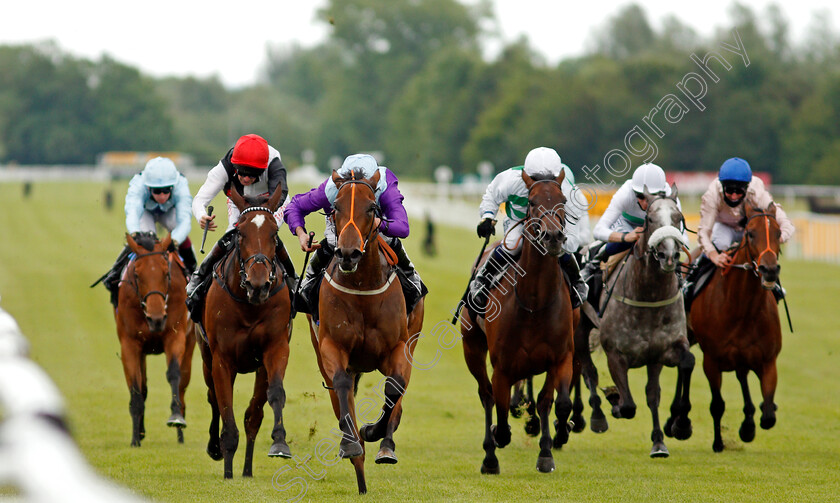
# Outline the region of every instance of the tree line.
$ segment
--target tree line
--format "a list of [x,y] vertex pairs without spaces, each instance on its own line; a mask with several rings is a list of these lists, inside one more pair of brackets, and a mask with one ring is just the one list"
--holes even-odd
[[[0,47],[0,162],[22,164],[73,164],[94,162],[98,153],[110,150],[176,150],[191,154],[199,164],[213,165],[241,133],[258,132],[280,151],[289,166],[298,165],[303,150],[312,150],[323,170],[328,159],[362,151],[382,152],[385,164],[399,174],[429,179],[437,166],[448,165],[459,176],[475,172],[478,163],[489,160],[498,171],[520,163],[533,146],[552,146],[574,170],[603,166],[598,179],[626,178],[629,167],[650,160],[672,171],[714,171],[728,156],[746,157],[757,171],[769,172],[778,183],[839,184],[840,172],[840,43],[826,16],[815,16],[807,38],[797,45],[791,41],[789,23],[774,5],[759,13],[734,2],[728,21],[708,40],[674,17],[666,18],[657,31],[640,5],[625,6],[593,32],[594,46],[584,55],[550,64],[524,38],[506,45],[492,60],[482,54],[494,19],[488,0],[468,5],[452,0],[329,0],[318,16],[331,30],[326,41],[314,47],[285,46],[268,48],[260,81],[242,89],[226,89],[217,78],[152,78],[107,56],[96,62],[71,56],[54,43]],[[743,57],[726,47],[743,46]]]

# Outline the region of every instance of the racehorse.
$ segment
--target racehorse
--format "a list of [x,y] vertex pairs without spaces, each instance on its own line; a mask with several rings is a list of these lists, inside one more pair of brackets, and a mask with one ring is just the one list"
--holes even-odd
[[[379,236],[375,219],[381,214],[374,193],[381,174],[377,171],[371,178],[365,178],[361,172],[353,172],[342,178],[336,171],[331,176],[338,190],[332,215],[337,233],[335,255],[326,269],[319,295],[319,323],[317,327],[308,315],[311,337],[321,373],[325,380],[342,436],[339,446],[339,457],[350,459],[355,471],[359,494],[367,493],[364,471],[365,450],[363,442],[382,441],[375,462],[379,464],[397,464],[393,435],[399,425],[402,412],[402,397],[409,383],[414,344],[409,344],[410,337],[421,332],[424,312],[424,298],[420,299],[408,317],[403,293],[395,271],[380,251],[384,242]],[[358,428],[354,399],[361,374],[376,370],[385,376],[383,411],[374,422]]]
[[660,385],[659,378],[663,365],[678,367],[677,389],[670,410],[671,416],[665,423],[665,433],[680,440],[689,438],[692,432],[688,414],[691,407],[689,398],[690,378],[695,361],[688,344],[683,299],[676,270],[684,243],[682,235],[683,216],[677,205],[677,187],[673,185],[671,197],[653,197],[645,190],[644,195],[648,202],[643,234],[608,280],[602,296],[607,304],[602,310],[600,325],[600,340],[607,357],[610,372],[619,394],[618,402],[612,406],[612,415],[617,418],[634,418],[636,409],[628,384],[628,369],[646,366],[648,378],[646,389],[647,404],[651,412],[653,421],[651,457],[667,457],[669,453],[665,443],[659,420]]
[[192,325],[189,321],[185,301],[186,278],[183,263],[173,249],[170,234],[161,242],[152,234],[127,234],[126,238],[130,248],[135,255],[123,273],[118,292],[118,304],[114,311],[124,373],[130,394],[129,409],[133,425],[131,445],[139,447],[145,435],[144,417],[147,392],[146,355],[165,353],[167,369],[166,375],[171,391],[171,415],[167,422],[168,426],[177,428],[178,442],[183,443],[182,428],[186,427],[184,393],[190,380],[192,356],[196,341]]
[[[522,273],[522,278],[512,278],[512,287],[503,281],[490,290],[488,308],[483,317],[474,318],[469,309],[462,310],[460,319],[464,354],[468,368],[477,381],[479,396],[485,412],[484,458],[480,473],[497,474],[501,471],[494,450],[510,444],[511,436],[508,420],[512,385],[517,381],[545,372],[547,376],[536,405],[540,420],[540,451],[536,468],[542,472],[553,472],[552,442],[556,448],[566,443],[569,431],[567,424],[572,407],[569,392],[573,371],[573,328],[576,322],[571,305],[569,288],[563,278],[558,259],[563,251],[565,215],[565,200],[560,187],[566,172],[555,178],[549,175],[531,177],[523,171],[522,176],[528,190],[528,211],[522,223],[524,241],[516,269]],[[550,412],[555,390],[558,394],[555,404],[557,419],[557,437],[553,443],[549,429]],[[486,363],[488,351],[493,369],[492,382],[488,377]],[[497,425],[491,425],[494,405],[497,413]]]
[[[267,400],[274,413],[272,436],[273,443],[268,452],[269,457],[291,457],[282,418],[286,397],[283,381],[288,361],[291,324],[291,294],[282,268],[274,261],[278,227],[274,214],[283,196],[279,186],[266,202],[265,197],[245,199],[232,187],[229,198],[241,212],[237,223],[234,249],[215,267],[213,282],[208,291],[201,323],[207,338],[200,343],[205,381],[208,387],[208,399],[212,412],[207,452],[215,461],[224,458],[224,478],[232,478],[232,460],[238,445],[239,435],[233,411],[233,386],[237,374],[256,372],[253,394],[244,417],[246,436],[246,454],[242,476],[251,477],[254,443],[263,418],[263,408]],[[221,437],[219,433],[220,413],[222,422]]]
[[697,340],[704,354],[703,367],[711,388],[712,398],[710,410],[714,423],[713,451],[720,452],[725,448],[721,435],[721,420],[725,407],[721,392],[722,371],[734,371],[741,385],[744,401],[744,419],[739,430],[741,441],[750,442],[755,438],[754,406],[751,398],[747,379],[749,371],[755,372],[760,382],[762,397],[760,426],[764,429],[772,428],[776,421],[774,397],[777,381],[776,359],[781,349],[781,330],[777,304],[771,291],[779,276],[780,267],[778,260],[781,231],[775,218],[776,208],[772,202],[766,209],[747,207],[745,233],[737,248],[731,252],[733,265],[714,272],[709,282],[692,303],[689,318],[689,336]]

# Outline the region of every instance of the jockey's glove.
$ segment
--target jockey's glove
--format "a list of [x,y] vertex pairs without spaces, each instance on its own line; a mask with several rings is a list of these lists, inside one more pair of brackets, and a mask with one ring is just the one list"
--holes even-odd
[[495,224],[493,220],[489,218],[486,218],[480,222],[477,227],[477,233],[478,237],[482,238],[486,238],[491,235],[495,235]]

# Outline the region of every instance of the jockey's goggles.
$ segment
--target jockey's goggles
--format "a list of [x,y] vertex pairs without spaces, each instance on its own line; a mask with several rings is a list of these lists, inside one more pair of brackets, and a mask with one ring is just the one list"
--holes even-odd
[[731,194],[744,195],[746,192],[746,186],[742,184],[728,184],[723,186],[723,192],[726,194]]
[[151,188],[151,192],[154,194],[167,194],[171,193],[172,189],[171,185],[166,187],[157,187]]
[[[645,199],[645,195],[643,193],[637,192],[634,191],[635,197],[640,200],[644,200]],[[658,192],[650,195],[654,196],[660,196],[663,194],[660,192]]]
[[262,173],[262,170],[243,168],[237,168],[237,175],[242,177],[246,177],[250,178],[255,179],[259,178]]

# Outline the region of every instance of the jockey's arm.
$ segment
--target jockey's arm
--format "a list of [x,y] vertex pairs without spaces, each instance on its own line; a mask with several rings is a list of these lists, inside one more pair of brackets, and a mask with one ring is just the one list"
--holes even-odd
[[172,195],[175,204],[176,226],[171,232],[172,238],[176,245],[182,243],[187,237],[191,229],[191,212],[192,196],[190,195],[188,181],[182,174],[174,186]]
[[410,230],[407,214],[403,204],[404,197],[399,190],[397,177],[390,170],[386,170],[386,175],[387,187],[379,197],[379,202],[382,212],[383,217],[378,226],[380,232],[386,236],[402,239],[408,237]]
[[216,215],[207,215],[206,208],[217,194],[222,191],[225,185],[228,181],[228,176],[223,165],[220,161],[216,166],[209,171],[205,182],[198,191],[192,201],[192,211],[194,216],[203,230],[208,225],[210,230],[215,230],[217,226],[214,221]]

